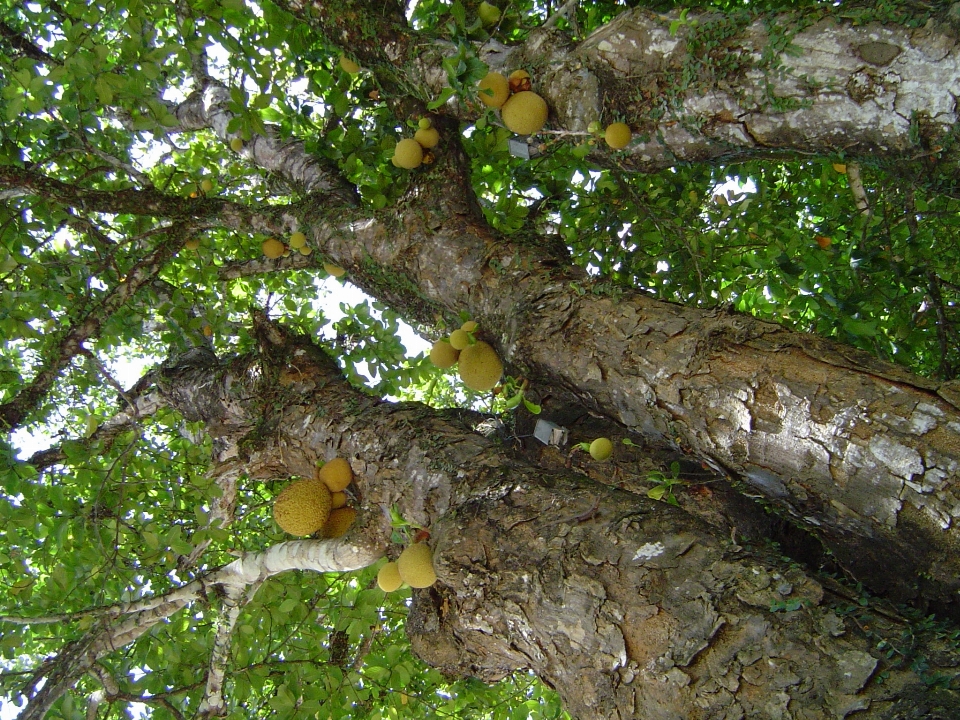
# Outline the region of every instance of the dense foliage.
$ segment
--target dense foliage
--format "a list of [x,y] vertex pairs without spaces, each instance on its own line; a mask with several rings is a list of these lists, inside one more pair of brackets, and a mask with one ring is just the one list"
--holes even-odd
[[[0,441],[0,610],[5,618],[37,618],[31,623],[4,622],[0,640],[0,685],[10,707],[42,661],[90,629],[94,607],[165,591],[202,571],[284,539],[270,518],[270,502],[281,482],[244,482],[230,527],[207,527],[209,501],[218,490],[206,475],[211,451],[202,429],[163,411],[101,442],[95,431],[125,406],[123,389],[139,371],[200,346],[224,355],[251,349],[249,311],[256,306],[328,344],[352,380],[383,396],[423,399],[443,406],[467,401],[409,340],[403,345],[399,314],[373,299],[337,308],[344,280],[329,279],[317,254],[283,273],[260,261],[264,234],[222,220],[217,200],[258,208],[298,202],[302,189],[255,166],[208,130],[182,131],[173,110],[196,88],[198,57],[206,56],[211,74],[231,88],[232,127],[248,140],[268,132],[305,142],[307,151],[339,168],[370,213],[391,206],[403,195],[409,175],[389,163],[394,143],[416,125],[417,115],[399,113],[407,97],[442,108],[396,75],[348,74],[337,63],[344,49],[272,3],[237,0],[64,0],[5,4],[0,26],[0,164],[37,177],[28,194],[0,189],[0,403],[11,402],[46,371],[53,377],[25,418]],[[896,166],[859,160],[854,181],[846,157],[769,157],[733,165],[680,165],[652,176],[627,173],[613,155],[598,163],[594,137],[567,133],[545,134],[540,154],[527,161],[513,156],[494,112],[478,112],[461,127],[463,145],[473,160],[473,185],[493,227],[515,237],[556,236],[608,291],[636,286],[663,300],[710,307],[727,306],[850,343],[926,375],[952,380],[960,370],[956,301],[960,292],[960,210],[955,189],[926,181],[935,155]],[[237,705],[232,717],[438,717],[545,718],[561,716],[557,698],[523,675],[491,688],[472,681],[451,681],[415,661],[402,632],[406,596],[375,589],[376,567],[345,576],[282,575],[269,581],[243,610],[231,651],[228,694]],[[193,608],[102,663],[119,685],[108,716],[121,717],[130,702],[151,717],[186,717],[196,710],[217,611]],[[462,49],[448,69],[453,90],[468,96],[483,69],[469,50],[487,35],[470,5],[428,0],[411,4],[411,24],[426,35],[446,37]],[[716,0],[708,6],[731,17],[802,7],[847,18],[921,24],[939,9],[925,4],[881,2],[868,9],[847,3]],[[550,2],[512,2],[494,33],[504,42],[520,41],[556,9]],[[577,40],[625,8],[620,2],[588,2],[558,26]],[[100,684],[86,677],[50,717],[84,717],[83,697]],[[60,461],[38,473],[28,456],[46,444],[60,447]],[[158,216],[132,211],[130,189],[146,190]],[[115,211],[85,211],[84,195],[115,198]],[[212,541],[195,567],[182,563],[199,542]],[[432,340],[442,335],[444,319],[417,330]],[[658,12],[683,7],[679,2],[648,2]],[[857,188],[867,193],[869,212],[857,208]]]

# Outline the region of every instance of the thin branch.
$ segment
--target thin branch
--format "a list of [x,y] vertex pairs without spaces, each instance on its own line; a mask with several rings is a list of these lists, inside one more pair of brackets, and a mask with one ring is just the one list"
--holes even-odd
[[209,664],[205,692],[198,711],[199,717],[218,717],[227,713],[223,693],[223,682],[225,677],[233,631],[243,605],[250,601],[261,583],[254,583],[245,594],[242,588],[232,588],[225,593],[222,601],[223,608],[217,628]]
[[871,210],[869,201],[861,176],[859,163],[853,162],[847,162],[846,167],[848,184],[854,199],[855,205],[862,215],[867,216],[871,215]]

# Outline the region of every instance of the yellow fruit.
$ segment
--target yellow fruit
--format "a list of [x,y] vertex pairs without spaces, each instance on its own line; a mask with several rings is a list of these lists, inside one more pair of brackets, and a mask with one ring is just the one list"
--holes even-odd
[[202,180],[200,185],[201,189],[204,193],[210,193],[214,188],[213,181],[207,179]]
[[184,248],[188,250],[198,250],[200,243],[199,238],[189,238],[184,244]]
[[616,150],[621,149],[627,146],[631,139],[631,130],[625,123],[617,122],[608,126],[605,132],[605,139],[607,143],[611,148]]
[[263,254],[270,259],[276,259],[282,256],[286,249],[285,245],[281,242],[273,238],[269,238],[263,242],[262,247]]
[[468,333],[474,332],[478,328],[478,323],[472,320],[468,320],[462,324],[460,329]]
[[418,122],[418,129],[422,130],[426,130],[432,127],[432,121],[427,117],[422,117]]
[[305,234],[299,231],[291,234],[288,243],[291,248],[298,249],[304,246],[307,242],[307,238]]
[[435,147],[439,141],[439,132],[434,128],[429,128],[425,129],[420,129],[415,133],[414,138],[423,148],[427,149]]
[[339,59],[339,66],[347,73],[352,75],[358,73],[361,68],[357,63],[343,55],[341,55]]
[[343,458],[336,458],[323,465],[318,472],[318,478],[325,483],[331,492],[342,491],[349,485],[353,478],[353,471],[348,461]]
[[495,24],[499,21],[501,14],[500,10],[496,6],[489,3],[484,0],[478,7],[478,15],[481,21],[484,26],[491,26]]
[[399,557],[396,564],[400,578],[410,586],[416,588],[423,588],[431,586],[437,579],[433,566],[431,549],[424,543],[416,543],[405,549]]
[[507,78],[501,74],[496,72],[490,72],[478,82],[479,96],[480,100],[487,106],[499,108],[502,107],[509,97],[509,84]]
[[355,520],[357,513],[355,509],[347,507],[342,507],[331,511],[327,520],[321,530],[322,537],[328,539],[337,538],[345,535]]
[[343,491],[331,492],[331,503],[332,501],[331,509],[335,510],[339,508],[345,507],[347,503],[347,495]]
[[243,142],[241,138],[232,138],[230,141],[230,148],[236,152],[240,152],[243,148]]
[[386,592],[392,592],[398,589],[403,582],[400,576],[396,562],[388,562],[382,567],[378,573],[377,580],[379,587]]
[[467,387],[479,392],[486,392],[493,388],[499,380],[503,371],[502,364],[494,349],[487,342],[479,341],[461,351],[458,362],[460,378]]
[[299,254],[306,256],[310,255],[313,251],[312,247],[306,246],[302,246],[297,250],[301,253]]
[[213,333],[213,331],[212,326],[208,325],[204,325],[202,329],[202,332],[204,336],[208,337],[212,337]]
[[837,173],[842,174],[847,174],[847,168],[846,164],[842,163],[833,163],[833,168]]
[[276,499],[273,506],[274,519],[284,532],[301,536],[311,535],[323,527],[330,513],[331,503],[330,491],[323,482],[315,479],[302,479],[293,482],[285,488]]
[[511,96],[501,109],[501,117],[507,128],[519,135],[531,135],[541,130],[547,120],[548,110],[546,102],[536,93],[529,91],[524,91]]
[[395,165],[402,168],[411,169],[418,167],[422,162],[423,158],[423,148],[415,139],[407,138],[398,142],[395,148],[393,159]]
[[452,332],[449,338],[450,345],[456,350],[461,351],[468,347],[469,343],[469,334],[462,329],[457,329]]
[[430,361],[437,367],[443,369],[449,368],[456,364],[458,359],[459,351],[453,348],[449,342],[445,340],[438,340],[432,347],[430,353]]
[[325,262],[323,265],[324,270],[330,275],[336,278],[342,277],[347,271],[343,268],[334,264]]
[[607,438],[604,437],[595,439],[590,445],[589,452],[591,456],[594,459],[601,462],[610,458],[613,451],[613,443]]
[[511,93],[517,93],[531,90],[532,84],[530,76],[527,71],[520,69],[512,72],[508,77],[508,84]]

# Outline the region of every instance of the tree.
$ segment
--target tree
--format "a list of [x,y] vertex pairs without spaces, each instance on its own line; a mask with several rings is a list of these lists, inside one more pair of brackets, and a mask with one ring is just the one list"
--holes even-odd
[[[956,13],[953,6],[739,3],[719,1],[700,13],[657,8],[513,6],[493,26],[459,3],[375,4],[225,3],[17,5],[0,26],[3,55],[3,391],[0,416],[8,432],[45,426],[60,436],[49,448],[19,460],[8,439],[4,459],[4,686],[27,702],[22,717],[112,715],[139,701],[156,717],[455,715],[486,701],[490,716],[553,716],[557,701],[513,672],[529,670],[555,689],[575,717],[931,717],[955,715],[956,633],[933,616],[957,619],[957,371]],[[335,455],[350,460],[359,520],[344,538],[291,541],[272,525],[269,505],[290,476],[309,476]],[[506,364],[507,378],[493,399],[468,393],[423,357],[407,359],[395,334],[401,317],[435,341],[470,317]],[[486,71],[523,67],[551,109],[548,129],[518,141],[476,92]],[[403,596],[386,598],[371,583],[380,559],[413,538],[414,526],[427,528],[439,584],[413,593],[402,642]],[[349,309],[328,344],[341,370],[310,339],[326,322],[314,302],[317,277],[342,272],[378,302]],[[581,440],[615,437],[613,464],[596,464],[577,445],[543,446],[530,439],[537,410]],[[441,141],[413,171],[391,165],[394,146],[427,117]],[[123,355],[157,360],[131,389],[117,382],[112,364]],[[627,121],[634,141],[616,153],[594,125]],[[463,679],[513,680],[510,701]],[[305,250],[266,259],[269,235]],[[771,538],[814,565],[810,572],[780,555]],[[412,652],[442,672],[415,667]],[[362,391],[361,362],[375,379]]]

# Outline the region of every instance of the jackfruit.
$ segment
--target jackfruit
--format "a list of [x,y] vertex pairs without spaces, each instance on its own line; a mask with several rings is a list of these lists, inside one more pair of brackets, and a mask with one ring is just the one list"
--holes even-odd
[[519,135],[530,135],[539,132],[546,122],[548,114],[548,107],[544,99],[532,91],[522,91],[510,97],[501,109],[501,118],[508,129]]
[[437,367],[443,369],[449,368],[456,364],[458,360],[459,352],[451,346],[449,342],[445,340],[438,340],[432,347],[430,353],[430,361]]
[[393,159],[394,164],[400,168],[409,169],[413,169],[419,166],[423,160],[423,149],[420,144],[414,138],[407,138],[399,141],[395,148]]
[[269,238],[262,243],[262,251],[265,256],[270,259],[276,259],[282,256],[286,249],[284,244],[274,238]]
[[323,265],[324,270],[330,275],[336,278],[342,277],[346,273],[345,269],[341,267],[331,263],[324,262]]
[[509,84],[507,78],[501,74],[496,72],[490,72],[478,82],[479,95],[480,99],[486,106],[499,108],[502,107],[509,97]]
[[424,588],[433,585],[437,578],[433,566],[431,549],[424,543],[415,543],[402,552],[396,563],[400,578],[410,586],[416,588]]
[[306,244],[307,238],[305,234],[298,231],[291,234],[288,243],[291,248],[298,249],[302,247]]
[[503,372],[503,366],[494,349],[487,342],[479,341],[461,351],[458,362],[460,377],[467,387],[479,392],[485,392],[491,390],[498,382]]
[[327,520],[321,530],[321,536],[328,539],[337,538],[345,535],[355,520],[357,513],[354,508],[346,507],[342,507],[331,511]]
[[484,0],[478,7],[478,15],[483,25],[487,27],[494,25],[498,22],[501,16],[501,13],[498,7]]
[[450,345],[455,349],[459,351],[464,350],[469,344],[469,333],[461,328],[453,331],[450,335],[449,338]]
[[434,128],[430,127],[425,129],[418,129],[413,137],[422,148],[427,149],[435,147],[439,142],[439,132]]
[[361,68],[356,62],[343,55],[341,55],[339,59],[339,64],[342,70],[352,75],[358,73]]
[[289,484],[275,499],[273,507],[273,516],[278,525],[286,532],[293,535],[304,536],[310,535],[321,529],[327,521],[331,506],[331,493],[325,484],[315,479],[301,479]]
[[380,588],[386,592],[392,592],[398,589],[402,585],[403,581],[399,573],[397,563],[392,561],[387,563],[378,571],[377,581]]
[[631,130],[625,123],[617,122],[607,126],[605,133],[605,139],[608,145],[613,149],[618,150],[624,148],[630,143],[631,137]]
[[352,469],[348,461],[343,458],[336,458],[323,465],[319,470],[317,474],[318,479],[324,482],[331,492],[342,491],[349,485],[353,478],[353,474]]
[[243,142],[241,138],[235,138],[230,139],[230,145],[231,149],[235,152],[240,152],[243,148]]
[[339,508],[345,507],[347,503],[347,495],[342,491],[331,492],[331,510],[335,510]]
[[462,324],[460,329],[468,333],[474,332],[478,328],[478,323],[472,320],[468,320]]
[[594,459],[601,462],[609,459],[613,451],[613,444],[608,438],[602,437],[594,440],[590,445],[589,452],[591,456]]

